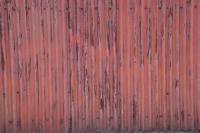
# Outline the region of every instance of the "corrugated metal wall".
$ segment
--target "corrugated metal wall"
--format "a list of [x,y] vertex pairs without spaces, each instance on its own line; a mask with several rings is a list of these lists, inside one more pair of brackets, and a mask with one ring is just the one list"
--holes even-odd
[[0,0],[0,133],[69,133],[103,131],[160,130],[183,130],[200,129],[200,8],[200,0]]

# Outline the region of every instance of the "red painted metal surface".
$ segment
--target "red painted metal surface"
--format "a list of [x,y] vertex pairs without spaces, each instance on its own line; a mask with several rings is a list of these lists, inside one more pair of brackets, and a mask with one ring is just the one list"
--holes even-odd
[[68,133],[104,131],[126,131],[149,130],[196,130],[200,129],[200,12],[200,0],[0,0],[0,133]]

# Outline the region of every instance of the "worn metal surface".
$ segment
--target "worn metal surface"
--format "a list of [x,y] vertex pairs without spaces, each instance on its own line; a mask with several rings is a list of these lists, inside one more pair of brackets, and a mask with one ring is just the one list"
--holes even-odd
[[124,131],[147,130],[196,130],[200,129],[200,12],[200,0],[0,0],[0,133],[68,133],[104,131]]

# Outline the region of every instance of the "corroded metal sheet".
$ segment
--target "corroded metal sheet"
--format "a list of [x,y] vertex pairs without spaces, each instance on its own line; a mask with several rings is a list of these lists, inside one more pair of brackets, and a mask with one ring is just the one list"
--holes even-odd
[[86,133],[100,131],[181,130],[200,130],[200,95],[200,0],[0,0],[0,133],[7,133]]

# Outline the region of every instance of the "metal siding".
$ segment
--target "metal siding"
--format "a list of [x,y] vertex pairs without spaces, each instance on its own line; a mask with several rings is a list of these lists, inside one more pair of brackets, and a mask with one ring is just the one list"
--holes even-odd
[[200,130],[200,25],[200,0],[0,0],[0,132],[3,133],[65,133],[107,131],[176,130]]

